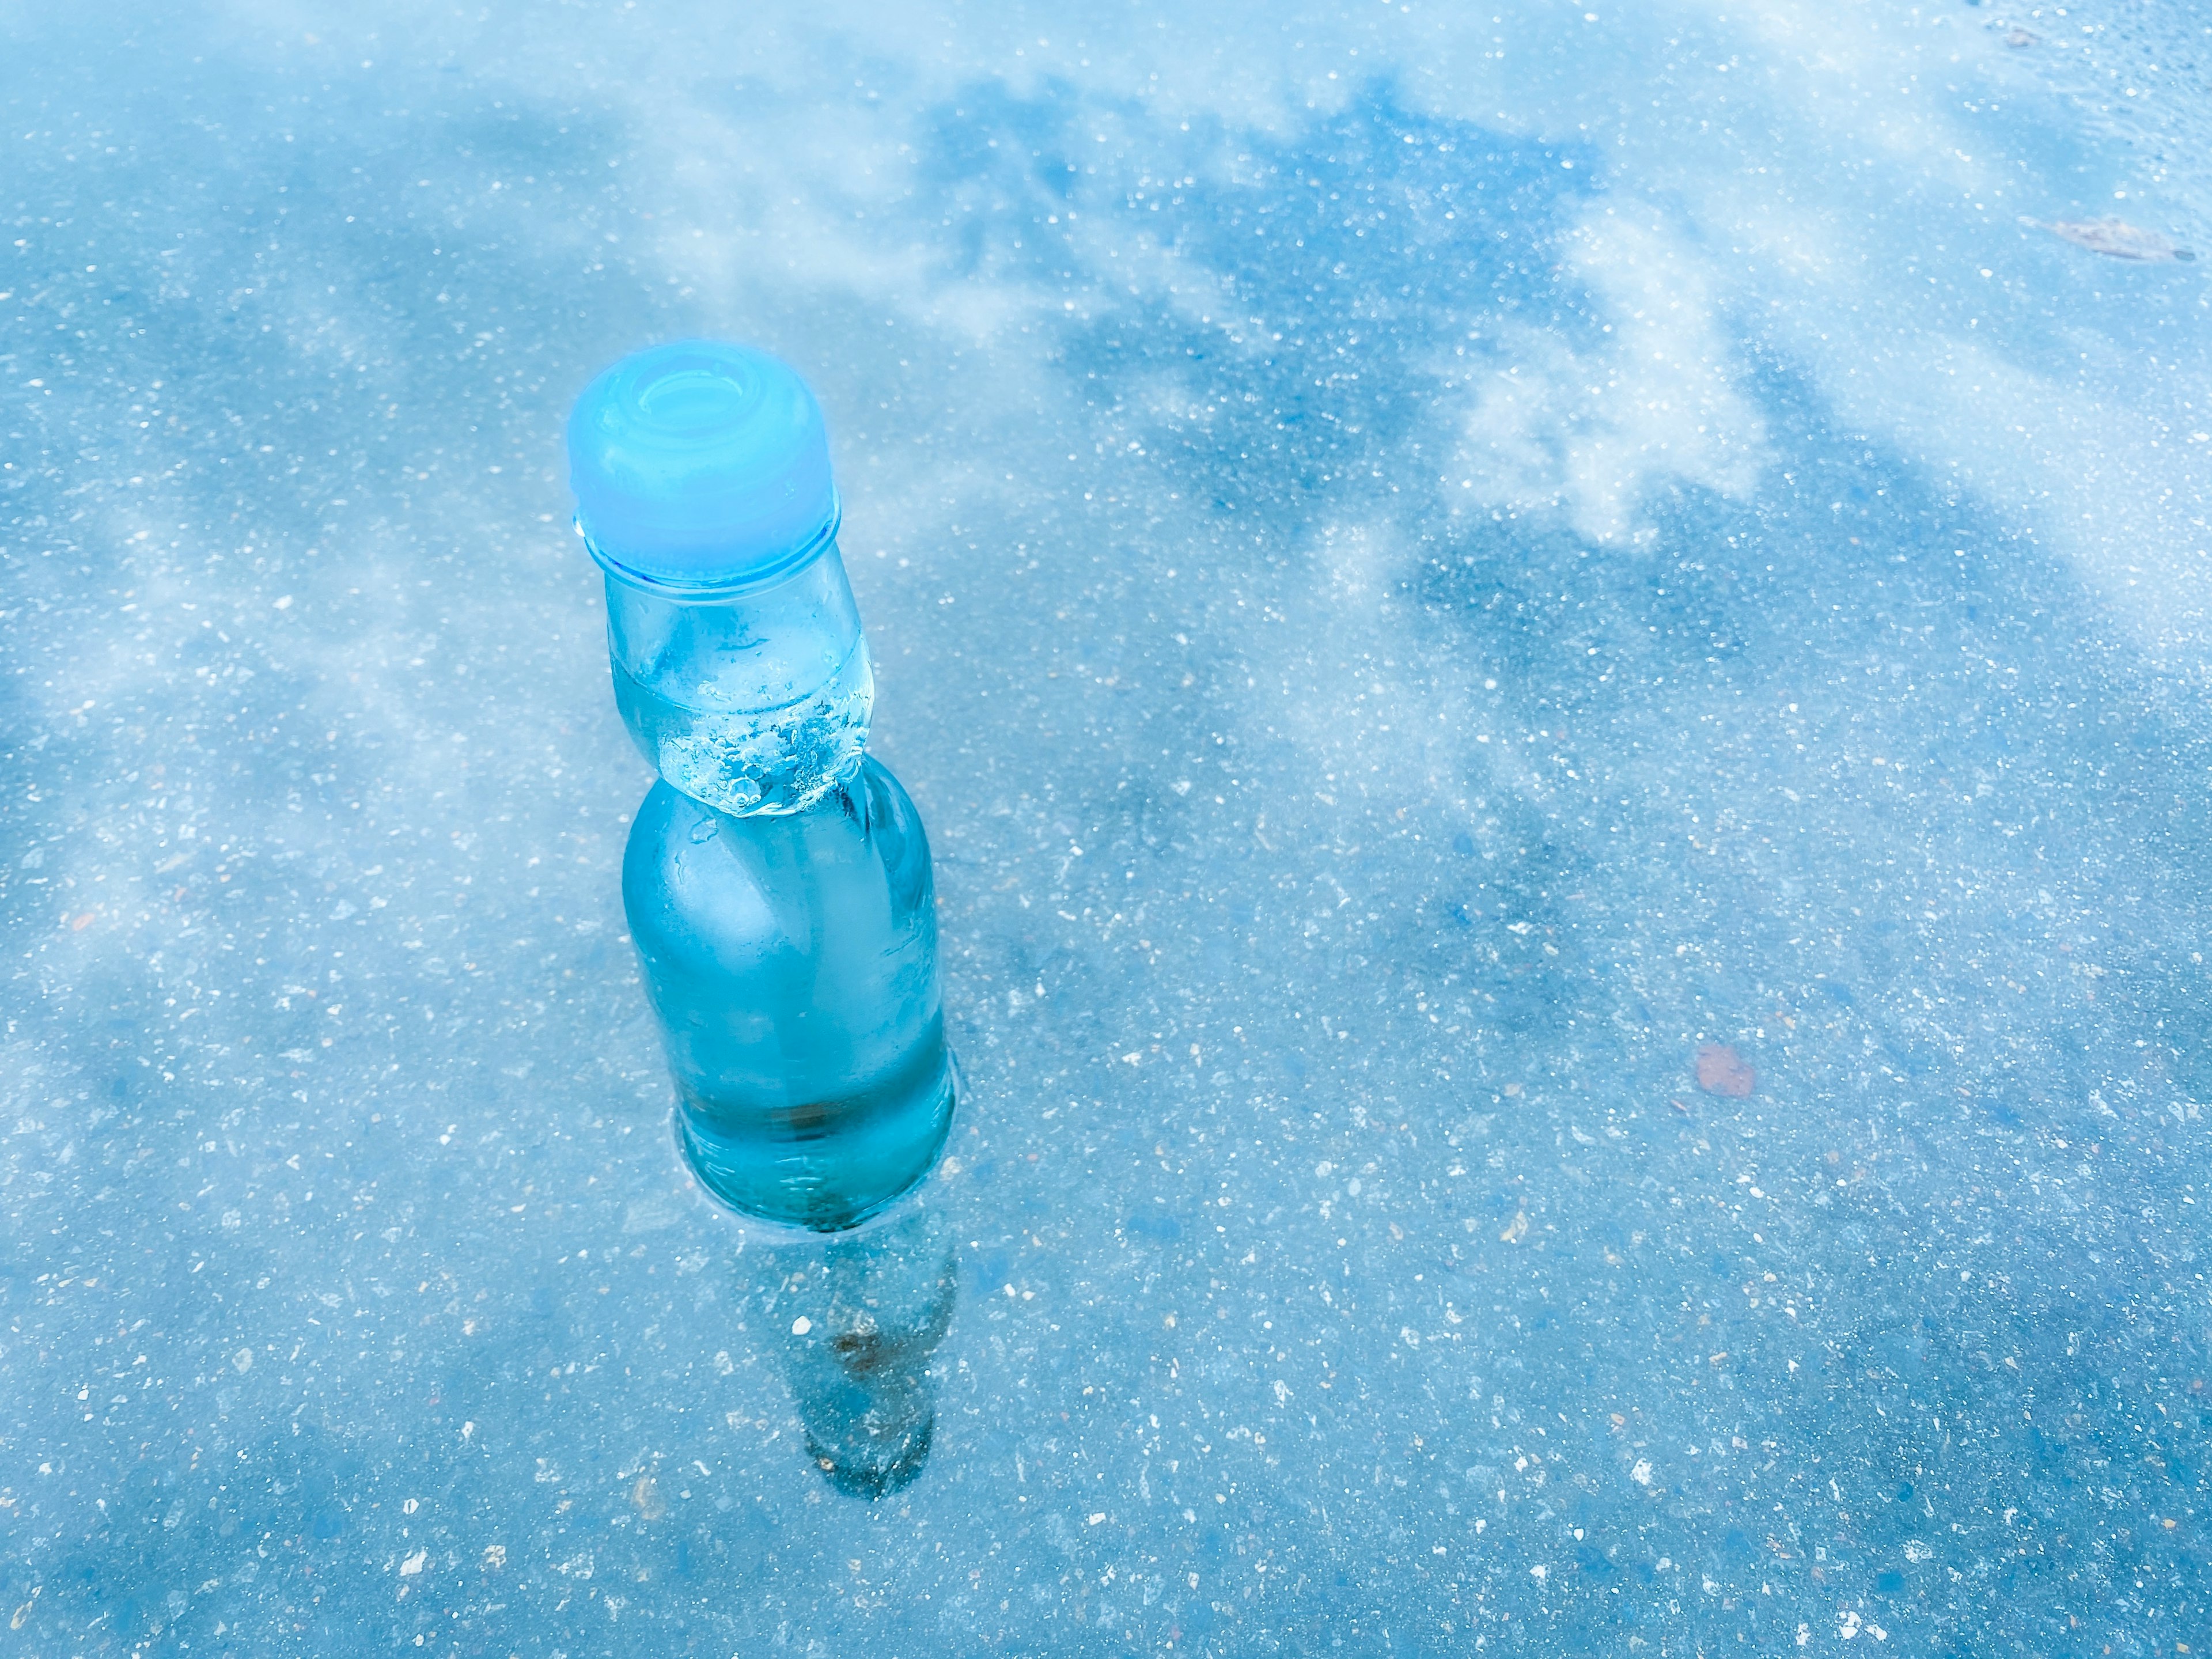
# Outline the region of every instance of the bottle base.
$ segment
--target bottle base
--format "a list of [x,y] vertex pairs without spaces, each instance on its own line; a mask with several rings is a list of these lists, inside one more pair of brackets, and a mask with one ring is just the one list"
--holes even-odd
[[680,1091],[673,1126],[679,1156],[708,1195],[741,1217],[774,1225],[822,1233],[848,1232],[878,1216],[924,1182],[942,1156],[961,1091],[959,1072],[950,1048],[939,1047],[934,1073],[886,1099],[884,1089],[849,1100],[823,1102],[798,1112],[736,1113]]
[[893,1433],[876,1429],[860,1437],[860,1444],[822,1442],[809,1425],[806,1431],[806,1452],[831,1486],[848,1495],[872,1501],[901,1491],[920,1474],[928,1460],[933,1441],[934,1410],[930,1405],[916,1424],[898,1425]]

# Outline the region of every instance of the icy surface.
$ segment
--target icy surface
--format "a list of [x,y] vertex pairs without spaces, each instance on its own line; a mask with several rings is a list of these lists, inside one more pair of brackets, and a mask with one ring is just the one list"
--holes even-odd
[[[0,531],[8,988],[0,1143],[0,1612],[10,1654],[1800,1653],[2168,1654],[2207,1637],[2206,839],[2210,37],[2189,4],[1332,5],[1121,5],[1077,33],[1061,7],[108,4],[0,18]],[[698,333],[761,343],[810,375],[836,439],[848,558],[881,680],[875,745],[921,804],[938,852],[949,1027],[970,1083],[951,1152],[907,1233],[797,1266],[694,1195],[669,1141],[670,1089],[620,921],[618,851],[646,781],[609,694],[599,576],[568,531],[560,423],[592,374],[644,341]],[[2049,228],[2112,218],[2202,259],[2124,260]]]

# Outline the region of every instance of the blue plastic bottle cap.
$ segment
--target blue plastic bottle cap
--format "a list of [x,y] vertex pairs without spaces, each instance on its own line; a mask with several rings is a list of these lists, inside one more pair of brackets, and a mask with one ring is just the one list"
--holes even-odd
[[839,516],[822,412],[805,382],[788,366],[762,351],[719,342],[685,340],[631,354],[595,380],[577,402],[567,428],[571,486],[578,504],[578,524],[594,557],[615,574],[656,585],[696,591],[753,586],[805,564],[834,538]]

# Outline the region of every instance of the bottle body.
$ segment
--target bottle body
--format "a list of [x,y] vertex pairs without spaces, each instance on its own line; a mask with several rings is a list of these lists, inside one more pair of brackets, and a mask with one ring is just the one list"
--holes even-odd
[[649,793],[634,824],[623,866],[624,904],[679,1092],[678,1138],[684,1156],[704,1186],[735,1209],[763,1218],[829,1231],[857,1224],[911,1187],[933,1165],[949,1129],[956,1085],[939,1002],[933,890],[927,838],[913,804],[888,770],[864,758],[802,809],[732,815],[661,782]]
[[856,764],[865,747],[872,709],[873,677],[853,595],[834,541],[803,566],[762,586],[696,595],[641,583],[609,571],[606,579],[610,656],[617,704],[634,740],[657,773],[684,793],[726,813],[804,812]]
[[942,1036],[929,849],[915,806],[889,773],[864,756],[873,701],[872,671],[836,539],[841,518],[822,410],[802,378],[766,352],[724,342],[688,339],[634,352],[594,379],[573,409],[566,434],[578,534],[606,576],[609,652],[617,703],[629,732],[660,778],[641,808],[624,856],[624,903],[678,1090],[678,1144],[703,1186],[732,1207],[758,1218],[830,1232],[858,1225],[926,1176],[947,1136],[957,1079]]

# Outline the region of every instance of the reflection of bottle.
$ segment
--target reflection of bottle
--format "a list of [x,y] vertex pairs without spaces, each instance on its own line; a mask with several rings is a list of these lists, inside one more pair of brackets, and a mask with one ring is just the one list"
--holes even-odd
[[873,1499],[905,1486],[921,1472],[931,1449],[936,1401],[926,1367],[950,1324],[957,1291],[957,1257],[949,1222],[932,1206],[920,1203],[859,1233],[769,1249],[754,1279],[782,1350],[780,1358],[806,1432],[808,1453],[831,1484],[848,1493]]
[[944,1144],[956,1079],[941,1032],[930,855],[918,814],[895,778],[865,755],[873,678],[836,539],[839,514],[819,407],[791,369],[761,353],[711,343],[685,343],[636,353],[599,378],[579,401],[568,434],[579,529],[606,574],[611,653],[618,705],[635,740],[662,777],[637,815],[624,865],[624,902],[679,1090],[679,1144],[705,1186],[736,1209],[769,1219],[833,1231],[865,1220],[921,1178]]

